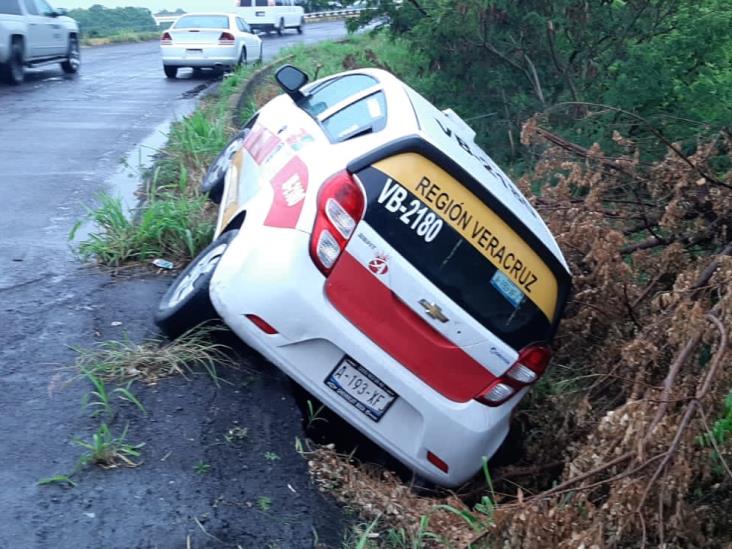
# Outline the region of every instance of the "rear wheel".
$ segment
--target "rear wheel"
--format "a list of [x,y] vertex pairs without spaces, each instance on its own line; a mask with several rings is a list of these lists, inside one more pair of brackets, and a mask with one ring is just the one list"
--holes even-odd
[[171,79],[175,79],[177,75],[178,69],[178,67],[174,66],[164,65],[164,71],[167,78]]
[[213,242],[196,257],[180,274],[168,289],[162,298],[155,316],[155,322],[162,331],[171,338],[177,337],[191,329],[205,322],[217,319],[218,316],[211,302],[209,292],[210,282],[219,261],[230,244],[238,233],[237,229],[225,233]]
[[2,80],[10,84],[15,85],[19,84],[23,81],[25,71],[24,62],[24,58],[22,42],[16,40],[11,44],[10,53],[7,63],[0,64],[0,76]]
[[304,18],[301,18],[299,25],[296,28],[297,32],[300,34],[304,33],[303,32],[304,26]]
[[81,64],[81,57],[78,38],[74,36],[69,37],[68,51],[66,60],[61,63],[62,70],[68,74],[74,74],[78,72]]
[[280,36],[282,36],[284,29],[284,20],[282,19],[280,19],[276,30],[277,30],[277,34]]

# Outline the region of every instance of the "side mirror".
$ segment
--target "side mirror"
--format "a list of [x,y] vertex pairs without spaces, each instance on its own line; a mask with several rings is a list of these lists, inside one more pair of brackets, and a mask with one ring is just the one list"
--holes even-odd
[[54,17],[66,16],[67,14],[67,10],[63,8],[58,8],[56,9],[50,13],[50,16],[56,18]]
[[309,77],[301,70],[289,64],[283,66],[278,69],[275,75],[275,79],[280,86],[293,100],[297,101],[303,97],[303,95],[300,90],[309,80]]

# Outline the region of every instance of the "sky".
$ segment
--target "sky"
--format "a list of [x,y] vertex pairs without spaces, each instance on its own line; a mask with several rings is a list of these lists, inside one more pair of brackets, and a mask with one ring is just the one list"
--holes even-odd
[[172,11],[181,8],[186,11],[203,11],[233,7],[235,0],[50,0],[50,3],[55,7],[70,9],[77,8],[88,8],[96,3],[110,8],[121,7],[145,7],[155,12],[165,9]]

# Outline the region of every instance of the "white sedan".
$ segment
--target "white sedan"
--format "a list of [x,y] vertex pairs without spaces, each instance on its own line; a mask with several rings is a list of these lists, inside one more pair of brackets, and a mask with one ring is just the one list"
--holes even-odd
[[323,403],[423,477],[450,487],[464,482],[497,450],[508,432],[511,414],[523,395],[545,373],[550,357],[549,343],[555,332],[570,289],[570,274],[559,247],[538,214],[510,180],[474,141],[475,132],[451,110],[441,111],[394,76],[382,70],[364,69],[334,75],[308,85],[304,72],[287,65],[276,76],[285,93],[264,106],[225,149],[204,180],[204,189],[220,206],[215,241],[185,269],[163,297],[155,320],[170,335],[179,334],[204,320],[219,316],[241,339],[269,359]]
[[197,13],[182,16],[161,36],[161,49],[164,71],[168,78],[175,78],[179,68],[188,67],[196,69],[207,68],[230,70],[250,62],[262,62],[262,40],[252,32],[248,24],[240,17],[234,14],[216,13]]

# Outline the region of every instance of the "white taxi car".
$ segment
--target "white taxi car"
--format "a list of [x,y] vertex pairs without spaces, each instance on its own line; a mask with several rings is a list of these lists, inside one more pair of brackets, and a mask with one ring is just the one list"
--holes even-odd
[[208,68],[227,70],[252,62],[261,62],[263,53],[262,40],[254,34],[248,24],[240,17],[234,14],[222,13],[193,13],[180,16],[168,30],[162,34],[160,43],[163,66],[166,77],[175,78],[179,69],[185,67],[197,69]]
[[452,111],[440,111],[390,73],[374,69],[345,72],[308,84],[303,72],[286,65],[276,75],[286,93],[269,102],[234,139],[210,170],[203,186],[220,204],[215,241],[181,273],[162,299],[155,321],[173,336],[217,314],[240,337],[359,430],[422,476],[441,485],[455,486],[469,479],[501,444],[508,431],[511,413],[528,388],[542,376],[550,359],[549,343],[555,332],[572,283],[565,260],[544,222],[511,181],[474,142],[474,132]]

